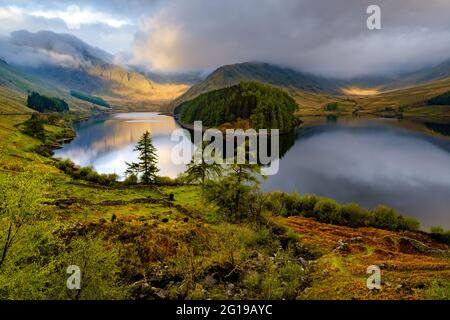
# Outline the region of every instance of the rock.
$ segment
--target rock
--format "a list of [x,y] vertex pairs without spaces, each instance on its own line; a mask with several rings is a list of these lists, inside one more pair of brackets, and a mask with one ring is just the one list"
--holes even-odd
[[301,257],[299,257],[298,261],[299,259],[299,261],[305,269],[308,268],[309,264],[309,261]]
[[350,239],[350,242],[353,243],[358,243],[362,242],[363,238],[359,236],[358,237],[354,237]]
[[159,299],[164,299],[166,298],[166,294],[165,290],[164,290],[160,288],[152,287],[151,288],[154,298]]
[[404,253],[408,253],[412,254],[419,253],[432,256],[443,257],[450,257],[450,251],[448,250],[435,249],[417,240],[408,238],[402,237],[399,242],[399,247],[401,252]]
[[213,288],[216,284],[217,282],[212,275],[208,275],[208,277],[207,275],[203,281],[204,286],[206,287]]
[[350,252],[350,249],[348,245],[344,240],[340,239],[339,239],[337,243],[337,245],[334,250],[335,252],[339,252],[346,253]]

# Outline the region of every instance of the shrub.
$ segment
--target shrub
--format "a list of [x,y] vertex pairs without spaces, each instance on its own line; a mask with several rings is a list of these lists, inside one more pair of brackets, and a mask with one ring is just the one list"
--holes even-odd
[[431,236],[433,240],[450,245],[450,229],[449,231],[445,231],[442,227],[437,227],[435,226],[430,228]]
[[61,160],[57,162],[55,166],[60,170],[67,174],[71,175],[77,170],[78,170],[77,166],[70,160],[66,159],[68,160]]
[[43,144],[36,146],[33,150],[33,151],[42,156],[47,157],[51,157],[54,153],[52,149],[52,146],[47,144]]
[[306,194],[301,200],[301,211],[305,217],[315,217],[314,212],[315,205],[316,205],[319,200],[318,196]]
[[287,215],[299,215],[302,213],[303,209],[303,205],[301,196],[297,193],[294,193],[290,194],[284,194],[284,198],[285,206],[287,213]]
[[88,177],[91,177],[92,180],[94,170],[93,169],[92,167],[83,167],[74,172],[74,173],[73,177],[76,179],[80,179],[87,180]]
[[434,300],[450,300],[450,282],[442,283],[435,281],[431,287],[428,291],[428,298]]
[[259,245],[265,245],[269,243],[270,239],[270,230],[267,228],[264,227],[262,228],[256,232],[255,238],[255,242]]
[[444,234],[445,232],[445,231],[442,227],[438,226],[433,226],[430,228],[430,232],[436,234]]
[[285,195],[284,193],[279,191],[274,191],[276,192],[271,192],[267,198],[264,205],[266,209],[277,215],[286,216],[287,212],[285,202]]
[[334,224],[341,224],[342,220],[341,207],[336,201],[328,199],[320,199],[316,204],[314,208],[314,212],[315,212],[317,220],[321,222],[329,223]]
[[177,181],[176,180],[166,176],[156,176],[154,180],[154,182],[156,185],[163,186],[172,186],[177,185]]
[[400,230],[407,231],[405,230],[412,231],[417,231],[420,227],[420,223],[416,218],[412,217],[410,217],[398,216],[398,224],[397,229]]
[[129,185],[134,185],[138,184],[138,179],[137,175],[133,174],[132,174],[128,176],[127,176],[125,180],[124,179],[124,184]]
[[73,163],[72,161],[68,160],[59,160],[55,166],[62,171],[69,175],[73,178],[79,180],[83,180],[103,185],[109,186],[117,182],[118,178],[118,174],[100,174],[95,171],[92,167],[84,167],[80,168]]
[[385,206],[379,206],[372,211],[373,219],[373,226],[377,228],[391,230],[396,230],[398,227],[398,216],[399,216],[395,210],[387,207]]
[[38,139],[44,142],[46,138],[46,134],[44,128],[44,122],[43,118],[36,114],[32,114],[32,116],[28,120],[23,123],[24,125],[23,133],[24,133],[30,136]]
[[91,182],[95,182],[102,185],[109,186],[113,185],[118,179],[118,175],[116,174],[97,174],[97,176],[95,180]]
[[372,217],[367,209],[361,207],[357,204],[353,203],[349,203],[342,206],[341,210],[342,224],[352,227],[361,227],[368,226],[372,224]]

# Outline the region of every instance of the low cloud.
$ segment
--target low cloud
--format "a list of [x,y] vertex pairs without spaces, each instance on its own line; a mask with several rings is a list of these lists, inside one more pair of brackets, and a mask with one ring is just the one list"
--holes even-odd
[[210,69],[226,64],[248,61],[265,61],[326,76],[343,77],[384,74],[407,71],[438,63],[450,57],[450,2],[438,0],[422,1],[415,0],[405,1],[378,0],[382,15],[382,30],[368,30],[366,26],[366,9],[374,1],[362,0],[334,1],[292,0],[277,1],[271,0],[236,0],[218,1],[196,0],[187,1],[173,0],[148,17],[141,19],[133,45],[133,63],[144,64],[151,69],[167,71],[179,70]]
[[0,39],[0,57],[9,63],[23,66],[34,67],[47,64],[62,66],[72,68],[76,68],[89,66],[91,57],[99,58],[108,62],[113,60],[113,56],[99,49],[90,46],[73,36],[68,34],[58,34],[48,31],[44,31],[33,33],[23,30],[11,33],[11,37]]

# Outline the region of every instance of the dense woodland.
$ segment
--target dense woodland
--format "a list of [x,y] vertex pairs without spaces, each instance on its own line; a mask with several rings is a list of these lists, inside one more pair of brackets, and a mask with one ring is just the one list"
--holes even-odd
[[27,106],[32,109],[36,110],[40,112],[64,112],[69,110],[69,106],[64,100],[53,97],[48,97],[40,94],[36,92],[32,92],[28,94],[27,102]]
[[435,97],[429,100],[428,101],[428,105],[450,105],[450,91]]
[[216,127],[226,123],[232,123],[236,121],[244,119],[249,121],[252,128],[257,129],[280,129],[280,131],[289,131],[295,126],[297,122],[294,114],[298,107],[297,102],[286,93],[280,89],[254,81],[242,81],[238,85],[205,93],[190,101],[185,102],[178,106],[176,111],[180,116],[181,121],[188,123],[192,123],[196,120],[201,120],[205,126]]
[[77,91],[71,90],[70,93],[72,96],[85,101],[101,106],[109,108],[110,106],[107,102],[100,97],[93,96]]

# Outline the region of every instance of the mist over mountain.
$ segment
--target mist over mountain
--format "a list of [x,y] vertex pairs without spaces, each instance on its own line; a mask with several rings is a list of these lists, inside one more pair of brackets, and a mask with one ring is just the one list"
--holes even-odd
[[34,33],[23,30],[16,32],[12,32],[9,38],[2,40],[0,52],[0,57],[10,64],[18,68],[25,73],[44,79],[57,86],[69,90],[76,90],[91,94],[96,94],[118,98],[125,98],[129,100],[169,100],[184,92],[188,88],[184,85],[156,84],[144,75],[129,68],[114,64],[115,57],[107,52],[87,44],[73,35],[67,34],[60,34],[49,31],[41,31]]
[[2,41],[2,45],[0,51],[0,57],[2,57],[11,64],[25,65],[31,67],[36,67],[48,64],[75,68],[83,66],[89,66],[98,59],[108,63],[112,63],[113,59],[112,55],[100,49],[90,46],[76,37],[70,34],[60,34],[49,31],[41,31],[34,33],[24,30],[19,30],[11,33],[10,37]]

